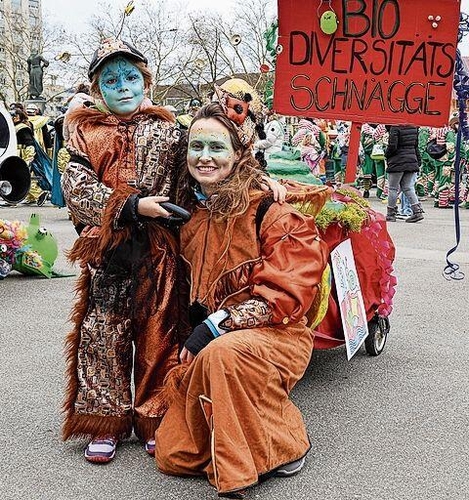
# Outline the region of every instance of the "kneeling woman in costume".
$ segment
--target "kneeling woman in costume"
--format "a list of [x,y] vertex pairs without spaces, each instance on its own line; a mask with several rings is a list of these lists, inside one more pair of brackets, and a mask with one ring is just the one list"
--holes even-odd
[[[237,125],[227,117],[229,110],[222,101],[204,106],[194,118],[189,131],[187,165],[178,202],[192,211],[192,218],[181,230],[181,251],[190,273],[192,307],[208,314],[193,330],[180,354],[182,376],[169,392],[169,408],[156,434],[156,459],[159,470],[172,475],[207,475],[221,497],[243,498],[245,489],[268,475],[290,475],[301,470],[310,445],[300,410],[289,400],[289,393],[305,372],[312,354],[314,336],[304,317],[316,297],[328,254],[327,246],[319,237],[313,218],[302,214],[288,204],[271,203],[268,195],[260,190],[261,174],[251,152],[251,140],[246,123]],[[330,191],[326,186],[312,187],[315,202],[322,206]]]

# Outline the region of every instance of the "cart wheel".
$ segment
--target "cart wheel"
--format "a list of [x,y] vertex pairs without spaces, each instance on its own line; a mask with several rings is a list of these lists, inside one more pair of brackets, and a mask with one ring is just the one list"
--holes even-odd
[[367,353],[371,356],[378,356],[383,351],[387,338],[390,329],[390,325],[388,317],[380,317],[376,316],[370,320],[368,324],[369,333],[365,340],[365,348]]

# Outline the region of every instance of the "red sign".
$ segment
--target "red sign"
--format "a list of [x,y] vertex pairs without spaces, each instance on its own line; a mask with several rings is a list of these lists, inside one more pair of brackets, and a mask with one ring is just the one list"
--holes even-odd
[[411,124],[438,127],[447,124],[449,119],[461,0],[309,0],[278,0],[279,32],[274,99],[274,109],[281,114],[387,124]]

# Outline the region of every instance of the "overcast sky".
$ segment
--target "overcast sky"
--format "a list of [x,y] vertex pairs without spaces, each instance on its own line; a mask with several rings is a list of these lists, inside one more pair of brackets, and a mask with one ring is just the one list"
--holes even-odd
[[[43,11],[45,16],[50,17],[57,22],[61,23],[68,29],[75,30],[79,32],[86,30],[86,22],[93,13],[99,14],[99,5],[103,5],[103,1],[97,0],[42,0]],[[230,5],[234,4],[236,0],[185,0],[184,4],[188,5],[191,10],[195,10],[214,9],[220,12],[227,11]],[[466,35],[464,42],[460,47],[463,55],[469,55],[469,35]],[[113,0],[111,5],[116,5],[116,10],[122,10],[128,2],[128,0],[120,1]],[[461,10],[469,14],[469,0],[461,0]],[[133,0],[137,9],[139,0]],[[164,0],[152,0],[156,3]],[[276,4],[276,0],[271,1]]]
[[[124,8],[127,4],[129,0],[42,0],[43,13],[71,28],[75,27],[82,29],[86,27],[86,21],[93,14],[99,14],[102,5],[108,4],[115,5],[116,12],[123,12]],[[190,10],[213,9],[220,11],[227,10],[227,6],[233,4],[234,0],[184,0],[184,4],[189,6]],[[174,0],[150,0],[151,3],[157,4],[160,2],[171,2]],[[139,0],[134,0],[134,6],[138,9]],[[277,0],[271,0],[274,4]]]

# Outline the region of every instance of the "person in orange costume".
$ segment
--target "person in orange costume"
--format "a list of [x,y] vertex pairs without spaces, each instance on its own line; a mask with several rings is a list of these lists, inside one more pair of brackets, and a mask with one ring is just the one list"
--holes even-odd
[[[198,318],[180,354],[181,365],[168,374],[166,395],[169,407],[156,434],[156,464],[162,472],[173,475],[206,475],[222,498],[244,498],[248,487],[271,475],[288,476],[299,472],[303,466],[310,444],[301,413],[289,398],[289,393],[304,373],[312,356],[314,333],[306,324],[305,315],[313,304],[328,257],[328,248],[318,234],[313,217],[302,214],[289,204],[271,203],[270,196],[260,190],[261,177],[251,151],[252,142],[241,118],[237,124],[228,118],[234,109],[242,110],[232,95],[225,99],[223,94],[220,102],[204,106],[191,123],[188,139],[187,167],[182,176],[178,203],[193,213],[191,219],[181,230],[181,254],[188,267],[191,284],[190,303]],[[310,200],[320,209],[329,195],[330,188],[323,186],[308,186]]]
[[92,463],[106,463],[114,458],[118,443],[134,431],[149,454],[154,454],[154,434],[165,409],[158,392],[169,369],[177,365],[179,344],[185,336],[184,325],[185,309],[181,307],[181,291],[178,286],[178,248],[177,227],[171,227],[170,214],[160,204],[175,195],[178,172],[176,165],[179,135],[173,115],[161,107],[153,106],[145,94],[151,84],[151,73],[144,55],[125,41],[107,38],[101,42],[88,69],[94,105],[77,107],[69,116],[71,134],[67,144],[70,160],[62,176],[64,198],[79,236],[69,254],[70,261],[80,263],[81,274],[77,284],[78,298],[72,313],[74,327],[67,337],[67,385],[64,406],[63,439],[87,437],[91,439],[85,450],[85,458]]

